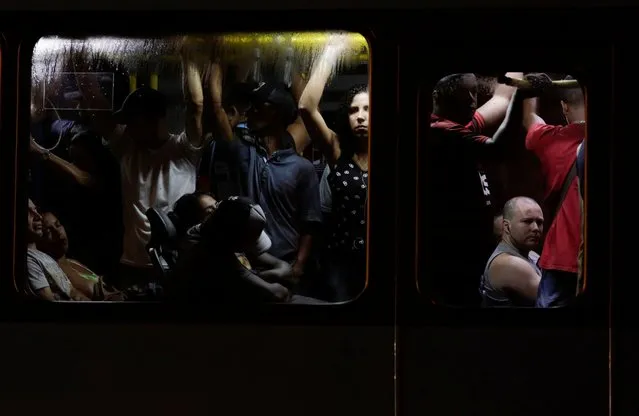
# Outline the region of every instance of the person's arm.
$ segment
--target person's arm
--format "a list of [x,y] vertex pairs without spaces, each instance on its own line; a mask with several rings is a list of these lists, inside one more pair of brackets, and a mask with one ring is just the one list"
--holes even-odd
[[264,253],[260,255],[250,259],[251,263],[255,266],[265,268],[265,270],[257,274],[266,281],[280,281],[285,279],[289,279],[292,275],[292,267],[286,262],[277,258],[272,255],[267,253]]
[[299,180],[297,186],[299,219],[301,224],[300,234],[296,259],[293,265],[293,272],[294,278],[300,277],[304,269],[311,252],[312,242],[312,236],[322,221],[322,217],[319,198],[319,182],[313,166],[310,162],[304,164],[299,173]]
[[95,187],[97,184],[93,176],[87,172],[79,168],[73,164],[47,151],[38,145],[33,138],[31,138],[30,151],[42,161],[48,161],[50,165],[60,172],[74,180],[74,181],[80,185],[91,188]]
[[545,121],[537,114],[537,106],[538,98],[535,97],[524,100],[523,105],[523,112],[522,123],[524,128],[526,132],[530,131],[532,126],[536,124],[545,125]]
[[186,105],[185,122],[186,135],[191,145],[196,148],[205,146],[203,134],[202,119],[204,110],[204,97],[200,72],[196,64],[192,59],[186,47],[182,48],[181,55],[183,82],[183,92]]
[[[301,155],[310,143],[310,139],[303,120],[301,116],[298,116],[294,123],[288,126],[287,130],[293,138],[297,153]],[[293,76],[291,88],[291,91],[295,101],[299,105],[300,99],[306,86],[306,82],[298,71],[293,71]]]
[[311,140],[315,143],[325,156],[331,165],[340,157],[341,151],[338,138],[335,132],[328,127],[319,110],[319,104],[325,87],[331,74],[337,63],[339,57],[345,46],[346,39],[338,39],[327,44],[322,54],[316,61],[308,81],[300,98],[299,105],[300,114],[309,136]]
[[221,64],[213,58],[209,70],[209,86],[211,107],[213,112],[213,135],[217,138],[229,141],[234,139],[233,128],[223,105],[222,95],[223,93],[223,74]]
[[508,106],[504,119],[495,133],[492,138],[489,139],[488,143],[493,145],[503,143],[502,137],[511,137],[516,136],[519,131],[520,125],[523,115],[523,105],[525,94],[518,89],[513,95]]
[[521,296],[533,301],[537,298],[538,287],[540,281],[540,277],[528,262],[518,257],[507,254],[502,254],[494,259],[489,269],[490,282],[496,289],[507,290],[514,292]]
[[307,262],[311,252],[313,239],[313,231],[315,224],[313,223],[307,223],[303,225],[303,234],[299,236],[297,256],[292,266],[293,279],[296,280],[303,276]]
[[73,301],[91,301],[91,299],[87,297],[76,289],[77,288],[72,287],[70,292],[70,296]]
[[[516,88],[498,83],[492,97],[476,111],[482,116],[486,127],[495,126],[503,120],[512,97]],[[510,72],[505,75],[510,78],[523,79],[523,73],[519,72]]]
[[270,283],[264,280],[253,272],[243,267],[239,261],[236,259],[236,266],[239,272],[239,279],[247,286],[258,291],[267,301],[273,300],[274,301],[286,301],[290,299],[290,292],[283,286],[277,283]]
[[37,298],[48,301],[55,301],[56,299],[55,295],[51,289],[42,267],[35,259],[30,256],[27,256],[27,282],[31,290]]
[[52,302],[57,300],[54,294],[49,286],[46,287],[35,291],[34,292],[35,294],[39,299]]
[[326,165],[321,177],[319,186],[320,192],[320,204],[321,210],[323,214],[330,214],[332,211],[332,192],[330,186],[328,182],[328,177],[330,174],[330,169],[329,165]]

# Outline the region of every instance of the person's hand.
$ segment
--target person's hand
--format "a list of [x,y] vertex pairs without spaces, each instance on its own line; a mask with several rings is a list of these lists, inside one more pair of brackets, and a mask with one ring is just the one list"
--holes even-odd
[[552,87],[552,80],[547,74],[543,73],[529,73],[524,76],[524,79],[530,83],[531,87],[523,90],[526,97],[531,98],[539,96]]
[[327,50],[329,49],[338,53],[343,52],[349,46],[350,40],[349,36],[347,34],[337,33],[329,35],[327,41],[326,46]]
[[275,301],[282,302],[287,302],[290,300],[291,294],[289,290],[284,286],[278,283],[270,283],[269,286],[269,290]]

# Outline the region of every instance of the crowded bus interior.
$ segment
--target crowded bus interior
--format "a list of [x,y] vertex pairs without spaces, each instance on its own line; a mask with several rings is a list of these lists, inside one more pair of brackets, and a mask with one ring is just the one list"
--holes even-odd
[[[33,50],[26,279],[18,284],[25,296],[50,301],[194,301],[206,303],[285,303],[318,305],[351,301],[364,291],[367,280],[369,105],[369,53],[367,40],[360,34],[339,32],[247,33],[156,38],[40,38]],[[416,289],[436,304],[457,307],[554,307],[568,305],[585,287],[583,268],[583,191],[586,126],[585,91],[572,74],[505,72],[501,74],[454,73],[441,78],[427,95],[433,105],[426,137],[418,139],[427,156],[422,194],[435,197],[420,200],[420,230],[426,237],[418,255],[431,260],[418,274]],[[459,262],[459,250],[465,251],[466,260]]]
[[418,288],[435,304],[457,307],[511,308],[516,307],[552,308],[566,306],[585,290],[585,280],[583,271],[584,223],[583,203],[584,197],[586,119],[585,90],[571,74],[535,72],[529,73],[505,72],[501,74],[456,73],[442,77],[424,96],[432,101],[432,112],[421,117],[429,117],[429,127],[419,143],[426,156],[424,163],[424,194],[435,199],[420,200],[419,217],[424,244],[421,249],[428,259],[418,276]]
[[161,39],[42,37],[34,47],[32,63],[31,118],[27,276],[19,285],[26,296],[53,301],[140,301],[177,300],[216,303],[283,303],[324,304],[353,300],[365,289],[368,189],[369,73],[367,40],[357,33],[250,33],[181,36]]

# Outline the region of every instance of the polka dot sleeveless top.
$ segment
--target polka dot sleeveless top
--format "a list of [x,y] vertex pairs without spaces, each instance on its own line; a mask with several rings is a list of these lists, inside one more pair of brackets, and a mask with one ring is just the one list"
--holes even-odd
[[351,158],[340,158],[332,168],[328,178],[328,182],[331,189],[333,205],[334,226],[329,239],[329,247],[345,253],[354,253],[365,255],[366,229],[366,217],[368,189],[368,172],[362,170]]

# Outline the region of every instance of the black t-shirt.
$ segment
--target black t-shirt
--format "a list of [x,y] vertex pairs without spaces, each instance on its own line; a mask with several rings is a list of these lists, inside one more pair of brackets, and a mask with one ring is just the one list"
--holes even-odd
[[426,192],[421,192],[420,217],[424,239],[423,246],[428,252],[429,263],[426,270],[434,275],[430,279],[432,287],[446,303],[459,304],[480,303],[478,285],[486,261],[494,249],[493,222],[494,210],[487,176],[481,162],[486,159],[488,148],[486,142],[490,138],[480,135],[485,122],[478,112],[466,127],[432,115],[427,146],[428,156],[425,165],[426,176],[423,181]]

